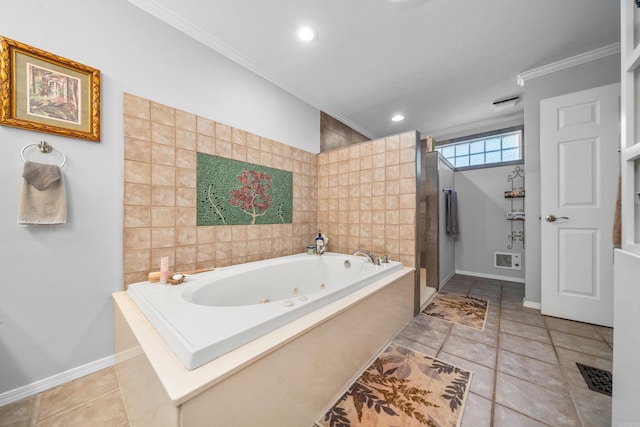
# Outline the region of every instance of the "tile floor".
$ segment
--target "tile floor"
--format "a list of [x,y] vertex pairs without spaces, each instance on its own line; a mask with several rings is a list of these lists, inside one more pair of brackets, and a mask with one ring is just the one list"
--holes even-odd
[[537,310],[523,307],[524,285],[457,275],[442,289],[489,300],[489,308],[485,331],[480,331],[426,316],[417,316],[393,341],[473,372],[473,377],[461,427],[479,427],[486,426],[503,427],[566,426],[605,427],[611,425],[611,397],[589,390],[579,371],[576,362],[612,372],[612,353],[613,329],[544,316]]
[[[461,427],[478,427],[487,426],[504,427],[565,426],[602,427],[611,425],[611,398],[588,389],[577,368],[576,362],[611,371],[613,329],[543,316],[538,311],[522,307],[524,285],[465,276],[454,276],[444,289],[489,300],[489,310],[485,331],[479,331],[419,314],[393,341],[474,372]],[[119,390],[114,368],[109,368],[0,408],[0,426],[74,427],[99,426],[125,427],[129,425]]]

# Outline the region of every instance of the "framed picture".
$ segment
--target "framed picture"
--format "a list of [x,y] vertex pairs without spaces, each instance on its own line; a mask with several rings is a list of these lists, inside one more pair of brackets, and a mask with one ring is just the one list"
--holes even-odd
[[9,126],[41,132],[51,133],[94,141],[100,141],[100,71],[90,67],[19,42],[0,36],[0,125]]

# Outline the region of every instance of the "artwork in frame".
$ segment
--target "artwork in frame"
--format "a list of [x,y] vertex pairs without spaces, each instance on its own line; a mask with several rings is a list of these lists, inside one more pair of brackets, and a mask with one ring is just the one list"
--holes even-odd
[[277,224],[291,224],[293,213],[293,183],[292,172],[201,153],[197,153],[197,191],[198,197],[197,226]]
[[0,125],[25,129],[96,141],[100,141],[100,71],[93,68],[2,36],[0,37]]

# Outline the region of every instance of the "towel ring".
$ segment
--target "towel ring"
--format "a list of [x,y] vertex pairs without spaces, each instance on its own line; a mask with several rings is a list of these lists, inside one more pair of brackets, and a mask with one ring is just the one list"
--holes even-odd
[[60,151],[49,144],[45,141],[41,141],[40,143],[29,144],[23,147],[20,154],[23,162],[27,162],[24,156],[24,152],[25,152],[27,148],[34,146],[38,149],[37,150],[43,153],[50,153],[54,151],[58,152],[62,157],[62,162],[59,166],[61,169],[66,163],[66,158],[65,154]]

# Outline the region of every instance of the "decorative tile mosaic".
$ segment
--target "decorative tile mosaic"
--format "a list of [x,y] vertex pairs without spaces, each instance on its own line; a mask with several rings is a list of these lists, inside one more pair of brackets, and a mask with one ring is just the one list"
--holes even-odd
[[292,224],[293,198],[293,180],[291,172],[197,152],[197,226],[228,225],[278,224]]

